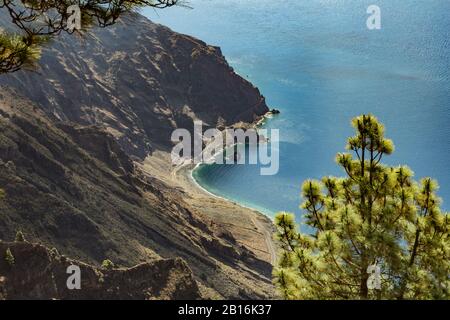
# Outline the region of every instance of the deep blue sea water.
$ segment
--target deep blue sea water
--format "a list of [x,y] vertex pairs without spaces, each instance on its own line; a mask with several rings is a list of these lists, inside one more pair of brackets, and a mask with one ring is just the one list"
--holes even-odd
[[[267,99],[268,104],[281,110],[282,114],[268,121],[265,127],[280,129],[281,140],[280,151],[281,161],[279,173],[275,176],[260,176],[258,166],[242,165],[203,166],[194,173],[196,180],[211,192],[261,210],[270,215],[281,210],[294,212],[300,217],[300,185],[306,178],[319,178],[326,175],[344,175],[334,161],[336,153],[344,151],[346,140],[353,132],[350,126],[350,118],[363,113],[373,113],[386,125],[388,137],[394,140],[396,152],[384,161],[390,164],[408,164],[418,177],[431,176],[437,179],[441,186],[439,194],[444,200],[444,209],[450,210],[450,78],[450,0],[294,0],[281,2],[268,0],[189,0],[193,10],[179,8],[160,11],[146,10],[145,14],[152,20],[166,25],[177,31],[195,36],[211,44],[220,46],[225,56],[237,72],[258,86]],[[366,28],[366,9],[371,3],[381,7],[382,30],[371,31]]]

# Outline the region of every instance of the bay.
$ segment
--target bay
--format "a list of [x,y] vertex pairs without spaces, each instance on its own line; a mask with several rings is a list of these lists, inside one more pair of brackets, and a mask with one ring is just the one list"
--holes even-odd
[[[237,72],[259,88],[270,106],[281,110],[281,114],[269,120],[264,127],[280,129],[280,172],[274,176],[261,176],[258,165],[218,165],[202,166],[193,173],[197,182],[212,193],[260,210],[272,217],[278,211],[292,211],[301,217],[299,192],[302,180],[330,175],[343,176],[342,172],[334,161],[336,153],[344,151],[346,140],[353,133],[350,123],[352,117],[365,113],[373,113],[387,127],[386,136],[394,140],[396,152],[384,161],[390,164],[408,164],[419,178],[429,176],[437,179],[441,186],[439,194],[444,200],[443,208],[449,211],[450,195],[450,124],[450,1],[442,0],[303,0],[282,2],[262,0],[192,0],[188,2],[194,9],[178,8],[159,11],[149,10],[143,11],[151,20],[166,25],[179,32],[192,35],[221,48],[227,59]],[[366,26],[367,6],[375,4],[381,8],[382,30],[368,30]]]

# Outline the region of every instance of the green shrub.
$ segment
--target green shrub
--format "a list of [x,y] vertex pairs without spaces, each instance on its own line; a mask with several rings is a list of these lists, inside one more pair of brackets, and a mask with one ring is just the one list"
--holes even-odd
[[102,263],[102,268],[104,269],[111,270],[115,268],[115,267],[114,263],[110,260],[109,259],[105,259]]
[[24,242],[26,241],[24,235],[21,231],[17,231],[15,238],[15,241],[18,242]]
[[9,265],[12,267],[15,263],[15,259],[9,247],[6,251],[5,256],[5,260],[8,264]]

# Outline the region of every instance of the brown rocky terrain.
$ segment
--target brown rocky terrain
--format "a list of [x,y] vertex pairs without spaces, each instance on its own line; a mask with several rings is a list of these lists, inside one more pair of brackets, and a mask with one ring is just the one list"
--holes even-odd
[[[148,263],[143,263],[131,268],[103,269],[92,266],[79,261],[73,260],[61,255],[55,250],[49,250],[44,246],[22,242],[9,243],[0,241],[0,251],[3,257],[5,252],[9,249],[14,259],[14,263],[7,263],[4,259],[0,259],[0,269],[2,273],[0,277],[0,299],[122,299],[198,299],[202,297],[198,286],[190,269],[182,259],[163,259]],[[80,289],[69,290],[66,283],[69,276],[67,270],[70,265],[79,266],[81,277]]]
[[[21,94],[37,104],[50,117],[63,121],[70,121],[85,125],[95,124],[103,127],[115,137],[126,152],[144,159],[154,148],[170,146],[170,134],[177,128],[191,129],[193,119],[202,120],[206,126],[226,126],[241,122],[252,122],[257,120],[269,110],[258,89],[235,73],[226,61],[219,48],[208,45],[197,39],[173,32],[166,27],[156,24],[137,14],[124,18],[115,25],[104,29],[96,29],[79,39],[69,35],[63,35],[44,50],[37,72],[19,72],[0,77],[0,83],[17,89]],[[6,19],[0,10],[1,21]]]
[[[191,128],[194,119],[201,119],[211,126],[224,127],[240,122],[252,123],[260,118],[268,109],[258,90],[234,72],[218,49],[193,38],[175,33],[138,15],[131,15],[111,28],[94,30],[83,38],[62,36],[45,49],[38,71],[33,73],[26,71],[0,77],[0,187],[7,195],[0,203],[0,239],[11,242],[17,230],[22,230],[29,241],[57,249],[60,253],[93,265],[85,267],[94,275],[98,265],[107,258],[123,268],[121,272],[131,276],[139,264],[136,279],[111,280],[131,289],[111,295],[98,293],[108,287],[89,284],[95,289],[75,297],[42,289],[29,296],[25,293],[49,280],[44,276],[17,287],[20,275],[0,262],[0,277],[6,297],[23,298],[179,298],[191,294],[190,298],[266,298],[273,297],[270,262],[274,259],[266,239],[271,229],[270,220],[253,211],[205,195],[199,196],[185,184],[180,186],[172,176],[170,162],[163,171],[149,159],[160,154],[166,155],[171,146],[170,135],[174,128]],[[67,264],[49,259],[42,246],[19,244],[16,255],[22,260],[39,259],[39,263],[28,265],[30,274],[41,275],[51,269],[59,273]],[[163,266],[167,269],[165,276],[149,272],[147,282],[143,283],[141,272]],[[169,280],[186,282],[187,291],[179,292],[167,284]],[[166,289],[162,295],[153,290],[149,296],[143,296],[143,288],[156,285]],[[4,248],[0,244],[0,259],[4,260]],[[190,275],[194,280],[199,292],[190,283]],[[0,13],[1,24],[6,22]]]

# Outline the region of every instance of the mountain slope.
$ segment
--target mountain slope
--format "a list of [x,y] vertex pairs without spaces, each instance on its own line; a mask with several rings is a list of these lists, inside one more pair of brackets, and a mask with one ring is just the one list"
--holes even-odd
[[143,158],[156,147],[170,146],[170,135],[175,128],[192,129],[192,119],[200,119],[210,126],[227,126],[242,121],[251,123],[269,111],[264,99],[255,87],[235,73],[225,60],[219,48],[209,46],[197,39],[176,33],[165,27],[153,23],[138,14],[125,17],[115,25],[104,29],[95,29],[80,40],[68,35],[63,35],[44,51],[38,73],[20,72],[0,77],[0,83],[18,89],[20,93],[34,102],[50,116],[56,119],[84,124],[94,124],[102,126],[114,135],[126,152]]
[[[24,71],[0,77],[0,187],[6,191],[6,198],[0,201],[0,239],[11,241],[17,229],[22,230],[30,241],[41,243],[73,258],[98,266],[106,257],[124,267],[167,259],[183,258],[191,270],[204,297],[245,298],[272,297],[271,265],[259,257],[254,250],[235,237],[226,223],[213,221],[213,217],[186,201],[184,191],[154,176],[151,171],[142,171],[138,162],[154,152],[166,152],[171,149],[170,134],[175,127],[191,128],[193,119],[201,119],[211,126],[228,126],[238,122],[253,122],[268,110],[263,98],[257,89],[234,73],[217,48],[211,47],[198,40],[175,33],[138,15],[132,15],[110,28],[93,30],[92,34],[81,39],[63,35],[45,50],[37,74]],[[258,237],[259,231],[248,225],[248,233]]]
[[[250,285],[241,283],[239,272],[245,272],[257,282],[262,281],[253,272],[269,275],[270,266],[261,262],[247,249],[237,244],[233,237],[222,237],[227,232],[186,204],[180,193],[162,182],[135,169],[127,155],[123,153],[111,135],[95,127],[84,127],[79,125],[61,124],[59,128],[29,101],[18,98],[18,93],[2,87],[0,107],[0,184],[6,193],[6,198],[0,202],[0,239],[11,240],[17,230],[22,230],[31,241],[42,243],[74,258],[98,265],[104,259],[109,258],[119,265],[128,266],[157,259],[181,257],[187,262],[200,282],[204,279],[204,285],[220,296],[243,297],[264,294]],[[231,266],[238,272],[236,277],[229,277],[224,270]],[[96,141],[97,153],[90,152],[92,141]],[[262,287],[264,292],[270,286],[267,282]],[[100,152],[103,146],[108,152]],[[248,273],[247,268],[255,270]]]

